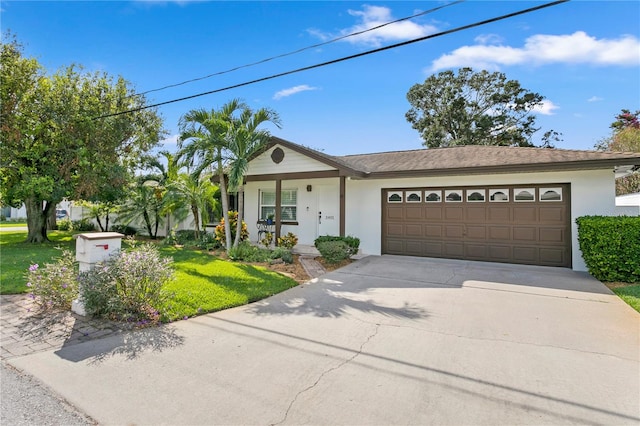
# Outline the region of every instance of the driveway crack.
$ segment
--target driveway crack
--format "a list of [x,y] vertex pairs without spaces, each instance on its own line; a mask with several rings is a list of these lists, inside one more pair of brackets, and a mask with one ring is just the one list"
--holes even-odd
[[[600,351],[593,351],[584,349],[574,348],[558,345],[530,342],[493,337],[479,337],[446,332],[408,325],[394,324],[385,324],[375,323],[377,327],[403,328],[410,329],[426,333],[454,337],[462,339],[481,341],[487,341],[500,342],[509,344],[529,346],[545,348],[551,348],[565,351],[581,353],[614,358],[623,361],[637,362],[637,359]],[[367,324],[374,324],[374,323],[357,318],[355,319]]]
[[315,388],[326,375],[341,368],[352,361],[361,354],[364,347],[368,342],[378,334],[380,327],[380,323],[375,323],[375,329],[362,343],[357,351],[350,357],[335,366],[323,371],[317,378],[314,383],[299,391],[290,402],[285,412],[283,417],[280,421],[270,424],[270,426],[275,426],[284,423],[287,419],[291,409],[301,395]]

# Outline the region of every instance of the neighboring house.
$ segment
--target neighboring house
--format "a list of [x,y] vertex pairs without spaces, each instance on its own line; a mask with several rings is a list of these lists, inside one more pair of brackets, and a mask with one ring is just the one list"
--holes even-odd
[[634,215],[640,215],[640,192],[635,193],[617,196],[615,202],[616,207],[616,211],[621,214]]
[[264,150],[249,161],[245,190],[245,218],[253,241],[257,239],[257,222],[273,214],[276,222],[275,233],[281,235],[292,232],[298,236],[300,244],[311,244],[319,235],[351,235],[360,238],[362,253],[407,255],[569,267],[579,271],[586,269],[579,250],[575,220],[579,215],[615,215],[614,170],[628,170],[640,164],[640,154],[513,147],[468,146],[343,156],[332,156],[274,137]]

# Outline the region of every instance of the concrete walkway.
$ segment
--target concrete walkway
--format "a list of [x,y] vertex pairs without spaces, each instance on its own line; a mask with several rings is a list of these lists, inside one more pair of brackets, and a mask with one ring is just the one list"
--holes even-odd
[[638,424],[640,420],[640,315],[590,276],[565,269],[384,256],[367,258],[265,300],[253,304],[179,322],[159,328],[120,333],[103,338],[9,359],[8,363],[36,377],[101,424],[180,425],[243,424],[388,424]]

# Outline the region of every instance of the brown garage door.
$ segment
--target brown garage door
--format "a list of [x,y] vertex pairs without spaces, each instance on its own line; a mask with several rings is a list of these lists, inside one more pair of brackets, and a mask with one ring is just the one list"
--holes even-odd
[[404,188],[383,190],[382,252],[388,254],[450,258],[567,267],[571,266],[570,209],[570,186],[566,184],[536,184],[538,185]]

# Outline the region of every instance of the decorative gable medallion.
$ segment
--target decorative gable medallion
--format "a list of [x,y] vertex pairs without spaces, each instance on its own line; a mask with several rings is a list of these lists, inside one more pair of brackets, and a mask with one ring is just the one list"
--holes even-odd
[[281,163],[283,160],[285,155],[283,150],[282,149],[278,147],[272,151],[271,156],[272,161],[277,164]]

